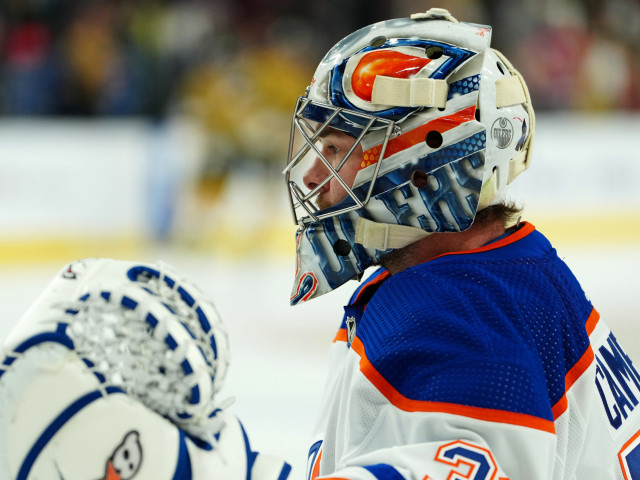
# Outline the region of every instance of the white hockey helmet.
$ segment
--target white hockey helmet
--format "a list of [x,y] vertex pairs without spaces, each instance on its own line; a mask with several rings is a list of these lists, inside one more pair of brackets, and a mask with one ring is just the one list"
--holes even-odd
[[[290,301],[292,305],[322,295],[355,278],[393,249],[401,248],[433,232],[457,232],[469,228],[479,210],[502,201],[508,184],[529,166],[530,146],[534,131],[534,114],[525,82],[505,57],[490,47],[491,27],[459,22],[445,10],[437,8],[406,18],[383,21],[358,30],[337,43],[321,61],[304,96],[299,98],[293,116],[288,163],[284,171],[288,186],[294,220],[298,226],[296,277]],[[323,155],[319,142],[327,132],[337,131],[351,135],[355,141],[339,164],[333,164]],[[317,196],[331,180],[343,188],[345,197],[332,206],[316,205]],[[323,163],[327,178],[311,185],[302,178],[312,162]],[[355,152],[361,153],[354,180],[341,178],[341,171]]]

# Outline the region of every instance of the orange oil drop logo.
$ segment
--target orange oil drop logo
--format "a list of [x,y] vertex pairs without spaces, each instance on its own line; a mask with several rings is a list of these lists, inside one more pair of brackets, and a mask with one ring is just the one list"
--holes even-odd
[[424,66],[430,62],[430,59],[408,55],[396,51],[386,50],[381,50],[377,51],[373,51],[364,55],[354,70],[351,80],[353,91],[357,96],[367,101],[371,101],[374,80],[378,75],[399,78],[408,78],[421,70]]

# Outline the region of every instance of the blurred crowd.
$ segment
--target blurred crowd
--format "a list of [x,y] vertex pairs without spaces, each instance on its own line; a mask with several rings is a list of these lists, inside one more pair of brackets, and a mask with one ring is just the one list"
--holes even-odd
[[[164,116],[176,109],[195,108],[212,126],[232,135],[233,110],[267,117],[256,120],[259,125],[267,121],[271,111],[290,110],[295,95],[302,92],[319,58],[337,39],[359,27],[381,19],[400,16],[436,5],[444,6],[460,19],[494,25],[493,45],[508,55],[529,81],[537,109],[640,109],[638,81],[640,66],[640,3],[636,0],[467,0],[432,2],[421,0],[324,0],[320,2],[301,2],[297,0],[3,0],[0,4],[0,89],[0,113],[7,115],[127,115]],[[193,106],[193,101],[208,105]]]
[[216,171],[237,160],[261,163],[275,158],[280,163],[287,144],[291,111],[297,96],[303,93],[320,58],[336,40],[356,29],[382,19],[404,16],[435,6],[447,7],[458,19],[493,25],[493,46],[507,55],[528,81],[536,109],[640,110],[640,2],[636,0],[393,0],[325,0],[305,3],[299,0],[1,0],[0,5],[0,116],[67,116],[100,117],[141,116],[160,120],[175,114],[188,115],[209,131],[210,155],[218,160],[206,167]]

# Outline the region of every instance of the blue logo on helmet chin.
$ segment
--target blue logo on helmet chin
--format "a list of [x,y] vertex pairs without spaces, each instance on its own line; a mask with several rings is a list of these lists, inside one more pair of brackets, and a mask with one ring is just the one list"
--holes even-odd
[[295,305],[302,301],[305,301],[309,299],[316,289],[318,285],[318,281],[313,273],[305,273],[300,279],[298,283],[297,289],[293,296],[290,299],[290,304]]
[[[351,279],[356,277],[366,269],[380,259],[384,252],[375,251],[372,258],[363,246],[355,242],[355,227],[358,217],[366,212],[360,210],[341,214],[337,216],[324,219],[309,226],[304,233],[312,247],[318,261],[318,265],[330,288],[334,289]],[[351,247],[344,250],[344,241]],[[351,259],[355,259],[355,264]]]

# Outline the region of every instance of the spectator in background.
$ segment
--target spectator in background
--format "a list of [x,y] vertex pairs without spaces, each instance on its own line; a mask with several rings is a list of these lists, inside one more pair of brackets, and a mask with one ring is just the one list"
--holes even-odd
[[60,88],[59,66],[56,58],[52,32],[45,21],[31,16],[27,16],[15,24],[7,27],[2,55],[2,64],[3,78],[2,85],[4,110],[8,113],[14,115],[47,115],[56,113],[56,94]]

